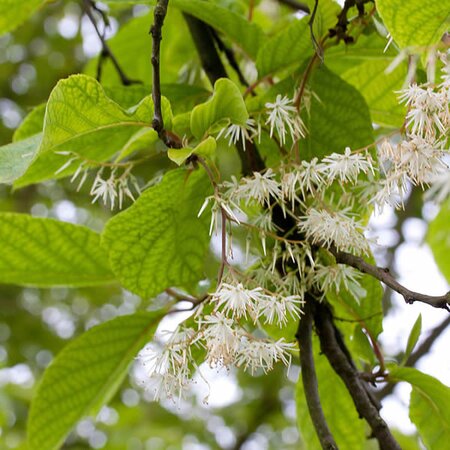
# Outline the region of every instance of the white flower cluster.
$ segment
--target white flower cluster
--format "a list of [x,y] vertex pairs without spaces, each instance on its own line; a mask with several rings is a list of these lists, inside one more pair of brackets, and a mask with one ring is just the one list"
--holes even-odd
[[[159,399],[162,395],[172,398],[177,396],[180,398],[191,383],[194,370],[199,371],[192,354],[193,348],[206,349],[205,360],[211,367],[242,367],[253,374],[259,369],[265,372],[272,370],[277,361],[289,367],[291,359],[291,351],[296,349],[296,344],[285,342],[284,338],[276,341],[254,337],[246,328],[252,322],[257,322],[260,317],[268,324],[286,322],[288,315],[299,319],[302,300],[296,296],[283,297],[264,293],[261,288],[247,289],[241,284],[222,283],[218,290],[211,296],[209,302],[213,307],[212,313],[196,318],[197,329],[190,328],[180,329],[173,333],[165,345],[148,344],[140,353],[139,357],[150,378],[149,385],[153,388],[155,399]],[[247,318],[253,318],[251,322],[246,321]]]

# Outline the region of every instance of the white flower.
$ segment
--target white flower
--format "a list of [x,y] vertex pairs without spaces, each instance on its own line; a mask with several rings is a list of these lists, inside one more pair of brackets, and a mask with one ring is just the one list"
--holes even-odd
[[433,174],[424,181],[428,184],[430,184],[430,188],[425,194],[425,199],[428,200],[432,199],[439,204],[450,196],[450,171],[446,166],[446,170],[442,170],[438,172]]
[[365,156],[359,153],[352,153],[350,148],[346,147],[344,154],[334,153],[322,160],[322,164],[321,171],[326,175],[326,179],[329,184],[338,178],[342,183],[347,181],[356,183],[358,176],[360,172],[368,173],[370,170],[373,174],[374,170],[370,156]]
[[263,173],[254,172],[252,177],[246,177],[241,179],[241,183],[237,189],[236,196],[238,200],[244,200],[247,204],[252,200],[256,200],[260,205],[265,203],[268,207],[272,201],[281,197],[281,191],[280,186],[277,180],[275,180],[275,173],[270,168]]
[[316,189],[320,189],[321,186],[325,186],[325,182],[321,174],[322,168],[321,162],[320,164],[317,158],[313,158],[310,162],[302,161],[299,185],[300,185],[300,189],[304,197],[309,193],[315,193]]
[[204,319],[200,319],[199,323],[202,328],[202,333],[205,345],[208,351],[207,360],[211,366],[216,365],[222,365],[226,366],[232,363],[239,346],[239,332],[233,328],[234,323],[233,319],[228,318],[220,312],[216,312],[212,315],[207,315]]
[[231,124],[227,127],[222,129],[217,136],[217,140],[218,139],[223,136],[225,140],[228,139],[228,146],[236,145],[238,141],[242,142],[243,148],[245,151],[246,147],[246,141],[252,141],[254,137],[260,135],[254,119],[249,118],[246,122],[245,126],[235,124]]
[[267,296],[263,292],[262,288],[247,289],[240,283],[234,285],[223,282],[218,291],[211,295],[213,301],[216,302],[218,307],[224,306],[223,311],[226,314],[231,312],[234,318],[247,317],[248,312],[252,317],[254,314],[255,306]]
[[268,296],[261,301],[258,306],[258,317],[265,317],[265,323],[272,324],[275,322],[278,326],[282,326],[286,324],[290,315],[293,318],[300,318],[301,306],[305,303],[302,297],[298,295],[292,295],[284,296],[280,295],[278,296]]
[[98,200],[97,199],[101,198],[104,204],[110,203],[111,210],[114,209],[115,201],[117,196],[116,187],[116,183],[115,178],[113,172],[108,179],[103,179],[101,175],[102,175],[102,169],[100,169],[95,178],[90,192],[90,195],[94,197],[92,203]]
[[341,264],[335,264],[337,265],[323,266],[318,266],[315,270],[313,276],[313,282],[318,285],[321,290],[325,293],[332,289],[338,294],[342,286],[353,295],[357,299],[359,299],[361,294],[364,293],[358,281],[362,274],[355,269],[349,266]]
[[300,137],[305,137],[305,127],[301,119],[297,110],[293,104],[293,100],[285,96],[283,98],[280,94],[278,94],[274,103],[266,103],[265,105],[268,110],[268,117],[266,124],[270,124],[270,137],[272,137],[275,130],[276,130],[282,146],[286,143],[286,134],[289,133],[293,141],[297,140]]
[[287,366],[290,366],[291,358],[289,352],[295,349],[295,345],[290,343],[286,343],[283,338],[275,342],[269,342],[260,340],[243,338],[236,359],[235,363],[237,367],[243,366],[244,370],[249,370],[253,374],[256,370],[260,368],[265,372],[272,370],[275,363],[280,361]]
[[345,251],[357,254],[367,253],[369,249],[368,244],[362,233],[363,227],[352,218],[347,216],[345,210],[331,213],[325,210],[317,210],[311,207],[306,216],[300,218],[298,225],[300,230],[305,233],[308,240],[310,240],[313,244],[318,243],[328,247],[335,246],[337,250]]

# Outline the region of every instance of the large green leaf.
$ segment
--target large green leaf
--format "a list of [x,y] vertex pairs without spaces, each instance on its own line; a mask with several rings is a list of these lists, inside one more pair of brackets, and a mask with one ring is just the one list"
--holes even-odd
[[449,228],[450,220],[450,198],[440,206],[441,208],[439,213],[430,224],[427,237],[427,241],[430,246],[437,264],[440,270],[447,280],[450,282],[450,260],[449,256],[450,252],[450,226]]
[[15,131],[13,137],[13,142],[18,141],[25,139],[42,132],[43,128],[46,104],[41,104],[32,109],[32,110],[24,119],[19,126]]
[[40,133],[29,138],[0,147],[0,183],[11,183],[25,172],[33,159],[39,147],[43,135]]
[[[79,155],[81,163],[82,158],[98,161],[103,161],[109,158],[122,148],[132,135],[143,127],[149,127],[153,114],[153,104],[151,98],[147,97],[134,107],[125,109],[109,98],[102,87],[95,79],[85,75],[75,75],[66,79],[59,81],[49,97],[45,115],[43,136],[38,154],[24,175],[16,181],[15,186],[20,187],[50,178],[65,176],[75,171],[79,165],[74,161],[67,169],[55,174],[72,155],[62,154],[68,152]],[[167,99],[163,99],[163,113],[166,125],[170,130],[171,122],[171,115],[170,106]]]
[[367,104],[361,94],[354,88],[324,66],[320,66],[315,69],[308,88],[312,91],[310,112],[304,112],[304,118],[308,133],[306,139],[299,141],[300,158],[309,159],[316,156],[321,157],[332,152],[343,152],[347,146],[354,150],[368,145],[373,142],[371,118]]
[[[324,356],[320,354],[317,342],[315,353],[315,362],[318,382],[319,394],[325,417],[338,446],[342,450],[364,450],[366,446],[365,422],[359,418],[353,402],[343,382],[333,370]],[[320,450],[321,448],[311,420],[305,398],[302,380],[300,375],[297,385],[296,394],[297,416],[299,431],[306,448],[309,450]]]
[[237,86],[231,81],[225,78],[221,78],[215,82],[213,96],[207,102],[198,105],[194,108],[190,117],[190,124],[193,135],[198,138],[202,138],[207,131],[215,124],[223,120],[228,120],[235,124],[244,125],[249,116],[242,96]]
[[259,77],[261,78],[271,73],[294,64],[300,65],[303,60],[313,52],[308,23],[308,16],[300,20],[295,19],[290,25],[265,43],[259,50],[256,62]]
[[88,415],[95,415],[102,406],[111,399],[125,378],[128,368],[138,352],[151,338],[163,314],[157,313],[140,312],[132,315],[123,316],[94,327],[67,345],[52,362],[45,372],[32,401],[28,425],[28,445],[30,450],[51,450],[59,448],[67,435],[80,419]]
[[209,218],[206,212],[199,218],[196,217],[205,198],[211,191],[210,183],[203,170],[193,171],[179,169],[168,172],[160,183],[148,189],[140,197],[129,209],[117,215],[107,223],[103,236],[103,242],[108,250],[112,269],[124,286],[133,292],[144,297],[151,297],[171,286],[189,287],[200,280],[204,273],[204,263],[209,242],[208,229]]
[[0,282],[9,284],[28,285],[44,287],[51,286],[88,286],[111,282],[114,278],[108,267],[106,255],[100,248],[100,238],[98,234],[88,228],[51,219],[37,218],[22,214],[10,213],[0,213],[0,246],[1,250],[0,267]]
[[402,0],[376,0],[377,9],[387,29],[396,42],[402,47],[415,46],[419,46],[424,47],[436,44],[440,41],[444,33],[449,29],[450,21],[450,0],[428,0],[425,4],[419,0],[410,0],[406,2]]
[[0,0],[0,35],[5,33],[14,29],[28,19],[40,5],[44,4],[46,0]]
[[410,401],[410,416],[411,420],[416,426],[420,434],[427,449],[432,450],[443,450],[447,448],[450,441],[450,388],[431,376],[423,373],[414,368],[398,367],[391,367],[389,376],[390,380],[397,381],[405,381],[411,384],[413,388]]

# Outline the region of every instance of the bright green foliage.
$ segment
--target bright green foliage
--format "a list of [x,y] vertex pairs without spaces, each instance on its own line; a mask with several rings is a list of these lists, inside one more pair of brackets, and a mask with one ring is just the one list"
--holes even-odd
[[450,261],[448,257],[450,250],[450,235],[449,231],[450,217],[450,200],[448,200],[441,205],[440,212],[430,224],[427,237],[427,241],[431,248],[436,262],[440,270],[446,279],[450,282]]
[[[319,353],[319,345],[316,341],[315,361],[320,398],[326,420],[339,448],[345,450],[365,450],[366,446],[366,429],[364,421],[358,417],[354,404],[343,382],[333,370],[324,356]],[[314,427],[309,414],[306,402],[302,380],[300,375],[296,390],[297,420],[300,434],[305,445],[305,449],[312,450],[320,450],[321,447],[317,438]]]
[[403,361],[406,361],[411,354],[415,347],[417,343],[421,333],[422,327],[422,316],[420,313],[414,324],[411,330],[410,334],[408,338],[407,344]]
[[412,368],[400,367],[394,367],[390,369],[390,379],[394,381],[405,381],[411,384],[413,388],[411,395],[410,406],[410,416],[411,420],[417,427],[427,449],[434,450],[446,449],[450,440],[450,388],[435,378]]
[[23,23],[37,8],[45,2],[45,0],[1,0],[0,5],[0,35],[12,30]]
[[[60,154],[54,152],[67,152],[96,161],[103,161],[110,157],[123,147],[133,134],[150,124],[153,113],[153,105],[150,97],[146,97],[136,106],[126,110],[107,97],[101,85],[93,78],[83,75],[75,75],[59,82],[52,92],[48,102],[45,116],[43,137],[37,156],[25,174],[15,182],[15,186],[20,187],[54,177],[56,173],[72,155]],[[166,126],[170,129],[171,115],[170,107],[167,101],[163,101],[163,107]],[[57,175],[64,176],[74,172],[78,166],[75,162]]]
[[19,141],[30,137],[37,134],[41,133],[43,128],[46,104],[41,104],[33,109],[24,119],[20,125],[15,131],[13,137],[13,141]]
[[29,138],[0,147],[0,183],[10,183],[23,174],[26,170],[33,159],[38,149],[41,142],[42,136],[40,133]]
[[319,157],[332,152],[343,152],[347,146],[354,150],[366,146],[372,142],[372,128],[369,111],[366,103],[360,93],[353,87],[322,65],[316,69],[309,85],[310,90],[318,95],[318,99],[310,93],[311,106],[309,114],[305,112],[305,122],[308,132],[306,139],[299,142],[300,154],[305,158]]
[[210,184],[203,170],[191,171],[179,169],[167,173],[161,182],[145,191],[135,204],[109,221],[103,234],[103,242],[109,253],[112,270],[126,288],[143,297],[151,297],[172,286],[191,287],[203,277],[205,258],[209,242],[208,228],[209,218],[207,212],[197,219],[198,212],[205,198],[211,191]]
[[[310,39],[310,33],[308,25],[308,17],[301,20],[295,19],[290,25],[265,43],[259,50],[256,64],[258,71],[258,76],[261,78],[267,75],[295,64],[299,65],[313,50]],[[295,41],[295,46],[291,45]]]
[[80,419],[88,415],[95,415],[102,406],[111,399],[125,378],[128,368],[138,352],[151,338],[164,313],[140,313],[119,317],[95,327],[74,340],[61,351],[46,371],[36,392],[30,413],[28,429],[28,442],[30,450],[51,450],[59,448],[67,435]]
[[425,3],[419,0],[411,0],[406,2],[401,0],[376,0],[377,9],[388,31],[400,47],[418,46],[425,47],[438,44],[444,33],[448,30],[450,23],[450,0],[430,0]]
[[171,4],[184,12],[192,15],[212,26],[219,31],[222,32],[239,46],[249,57],[256,58],[259,48],[263,45],[265,38],[264,34],[260,27],[254,23],[249,22],[243,17],[227,8],[206,0],[172,0]]
[[187,158],[193,154],[204,157],[211,157],[214,153],[216,149],[217,144],[215,139],[210,136],[199,144],[194,148],[189,148],[189,147],[178,149],[168,149],[168,157],[173,161],[180,166],[187,160]]
[[198,105],[194,108],[190,117],[190,125],[192,133],[196,138],[200,138],[204,136],[212,126],[221,121],[228,120],[233,124],[244,125],[249,116],[242,96],[237,86],[232,81],[222,78],[215,83],[213,96],[205,103]]
[[114,278],[109,269],[106,256],[101,249],[99,235],[85,227],[58,221],[51,219],[37,218],[22,214],[8,213],[0,213],[0,246],[1,250],[0,267],[0,282],[5,283],[29,286],[91,286],[111,282]]
[[[322,0],[318,2],[316,14],[314,19],[313,28],[314,36],[317,42],[318,42],[324,37],[328,34],[329,29],[335,27],[337,20],[337,16],[341,9],[339,4],[334,0]],[[307,0],[306,2],[309,6],[312,12],[316,4],[315,0]]]
[[358,65],[354,66],[342,74],[342,78],[356,88],[363,96],[366,101],[370,111],[373,122],[381,126],[392,127],[399,127],[403,124],[405,115],[405,107],[399,103],[395,92],[402,88],[406,75],[406,67],[402,64],[395,68],[392,72],[386,73],[386,70],[391,62],[391,58],[384,60],[368,60]]

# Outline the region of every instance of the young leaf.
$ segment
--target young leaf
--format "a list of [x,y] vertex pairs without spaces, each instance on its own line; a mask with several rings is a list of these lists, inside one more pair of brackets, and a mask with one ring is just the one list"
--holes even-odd
[[209,218],[206,212],[199,218],[197,216],[203,201],[211,192],[210,183],[203,170],[191,171],[179,169],[167,173],[161,182],[145,191],[129,209],[117,215],[108,222],[102,236],[103,242],[109,253],[110,262],[114,273],[126,288],[143,297],[150,297],[156,295],[171,286],[190,286],[202,279],[205,258],[209,242],[208,228]]
[[91,286],[111,282],[115,279],[109,269],[106,255],[101,251],[99,235],[93,231],[85,227],[50,219],[32,217],[24,214],[8,213],[0,213],[0,246],[1,250],[0,267],[0,283],[45,287],[52,286]]
[[389,379],[395,381],[405,381],[411,384],[413,388],[411,395],[410,406],[410,419],[416,426],[427,449],[446,449],[450,440],[450,388],[431,376],[423,373],[414,368],[398,367],[389,367]]
[[0,3],[0,35],[13,30],[29,18],[39,6],[45,3],[45,0],[2,0]]
[[446,279],[450,282],[450,260],[448,256],[450,252],[450,235],[448,226],[450,222],[450,199],[442,203],[440,211],[430,224],[427,237],[427,241],[430,246],[437,264],[440,270]]
[[39,147],[43,135],[40,133],[29,138],[0,147],[0,183],[11,183],[25,172],[33,159]]
[[92,328],[66,346],[51,363],[45,372],[32,401],[28,424],[28,445],[30,450],[53,450],[59,448],[67,435],[80,419],[88,415],[95,415],[114,395],[123,381],[130,365],[138,352],[151,338],[159,322],[164,315],[160,312],[142,312],[131,315],[121,316]]
[[206,132],[215,124],[222,120],[230,120],[233,124],[244,125],[249,116],[242,96],[237,86],[229,79],[221,78],[215,83],[213,96],[207,102],[197,105],[193,110],[190,119],[191,130],[194,136],[199,139],[203,137]]
[[[103,161],[108,159],[123,147],[134,133],[144,127],[148,127],[150,119],[153,114],[153,104],[151,98],[147,97],[134,107],[125,109],[106,96],[103,88],[95,79],[84,75],[74,75],[66,79],[60,81],[52,91],[47,104],[42,141],[36,158],[23,176],[15,182],[15,186],[20,187],[50,178],[65,176],[75,171],[79,166],[75,162],[55,176],[55,174],[68,160],[70,156],[59,152],[75,154],[96,161]],[[171,115],[170,106],[167,99],[163,99],[163,111],[164,121],[167,127],[171,127]]]
[[404,364],[414,349],[420,336],[422,327],[422,317],[420,313],[414,324],[409,335],[406,348],[404,357],[403,358],[403,364]]
[[444,33],[448,30],[450,22],[450,5],[448,1],[438,0],[428,0],[425,5],[419,0],[410,0],[406,2],[401,0],[376,0],[377,10],[383,20],[383,22],[390,34],[400,47],[418,46],[422,47],[426,47],[438,44]]

